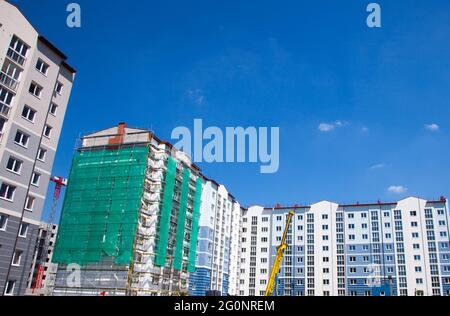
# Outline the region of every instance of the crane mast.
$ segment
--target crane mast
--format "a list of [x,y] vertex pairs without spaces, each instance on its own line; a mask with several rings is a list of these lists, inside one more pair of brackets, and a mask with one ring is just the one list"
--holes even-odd
[[289,228],[292,218],[296,214],[292,211],[290,211],[287,217],[286,225],[284,231],[281,241],[280,245],[277,249],[277,252],[272,269],[265,293],[265,296],[270,296],[273,294],[277,275],[278,275],[285,251],[288,246],[286,240]]

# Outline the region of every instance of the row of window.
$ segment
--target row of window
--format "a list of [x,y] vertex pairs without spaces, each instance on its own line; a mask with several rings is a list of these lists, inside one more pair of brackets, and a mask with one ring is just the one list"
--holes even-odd
[[[9,219],[8,215],[2,214],[0,214],[0,231],[6,231],[7,229],[8,223],[8,219]],[[29,224],[25,223],[22,223],[19,230],[19,237],[23,238],[27,238],[28,228],[29,228]]]
[[[361,218],[365,218],[369,217],[367,212],[363,212],[359,214]],[[356,218],[355,217],[355,213],[347,213],[347,218],[352,219]],[[410,211],[410,216],[413,217],[417,217],[418,215],[417,211]],[[277,215],[275,219],[277,221],[283,221],[284,216],[280,215]],[[391,213],[387,211],[386,211],[382,213],[384,217],[390,217]],[[445,213],[443,209],[438,209],[440,210],[437,210],[438,215],[445,215]],[[265,216],[261,218],[262,222],[267,222],[269,221],[269,217]],[[329,218],[328,214],[323,214],[321,219],[325,220],[329,219]],[[297,218],[299,220],[303,220],[303,215],[298,215]],[[376,217],[378,217],[378,211],[374,211],[374,216],[376,213]],[[425,212],[432,210],[430,209],[426,209]],[[244,218],[244,223],[248,221]],[[307,214],[308,216],[314,214]]]
[[[17,187],[13,185],[4,182],[4,183],[1,184],[0,191],[0,198],[8,201],[13,202],[14,200],[15,193],[17,189]],[[26,201],[25,206],[25,210],[31,212],[33,211],[33,209],[35,201],[35,197],[28,195]],[[39,182],[40,176],[39,174],[35,173],[34,172],[32,180],[35,182]]]

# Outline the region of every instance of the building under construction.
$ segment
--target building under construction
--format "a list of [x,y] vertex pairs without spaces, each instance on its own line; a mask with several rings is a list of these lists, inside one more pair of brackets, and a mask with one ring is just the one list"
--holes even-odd
[[119,126],[94,133],[83,137],[73,159],[53,260],[58,266],[53,295],[90,295],[183,295],[188,293],[189,273],[195,271],[195,265],[202,183],[199,170],[185,154],[159,139],[149,130],[128,128],[125,123]]

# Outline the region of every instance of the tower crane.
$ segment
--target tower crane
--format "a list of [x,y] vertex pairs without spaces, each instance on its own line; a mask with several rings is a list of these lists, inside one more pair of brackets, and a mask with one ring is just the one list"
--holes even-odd
[[[50,213],[48,219],[46,236],[43,245],[41,253],[41,258],[48,255],[47,253],[49,247],[53,222],[56,216],[57,208],[60,195],[62,188],[67,186],[68,180],[62,177],[55,176],[49,180],[55,183],[55,187],[53,195],[53,201]],[[40,263],[37,270],[36,280],[33,286],[33,294],[36,289],[42,288],[42,284],[44,272],[44,263]]]
[[280,245],[277,249],[276,257],[274,262],[265,293],[265,296],[271,296],[274,292],[276,280],[279,273],[280,268],[284,255],[285,250],[288,246],[286,240],[289,228],[292,218],[295,214],[293,210],[288,213],[286,224]]

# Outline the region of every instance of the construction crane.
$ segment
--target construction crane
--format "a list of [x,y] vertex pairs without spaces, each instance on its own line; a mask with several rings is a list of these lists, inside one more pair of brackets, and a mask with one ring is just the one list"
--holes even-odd
[[[55,176],[49,180],[55,183],[55,187],[53,195],[53,201],[50,213],[48,219],[46,236],[43,245],[41,253],[41,260],[45,256],[47,256],[49,247],[53,222],[56,216],[57,208],[60,195],[62,188],[67,186],[68,180],[62,177]],[[41,262],[38,267],[35,281],[33,287],[33,294],[37,288],[38,289],[42,288],[42,284],[44,272],[44,262]]]
[[274,292],[276,280],[278,275],[285,251],[288,246],[286,240],[290,224],[292,219],[295,214],[292,210],[288,214],[285,229],[281,241],[280,245],[277,249],[277,253],[272,269],[265,293],[265,296],[271,296]]

